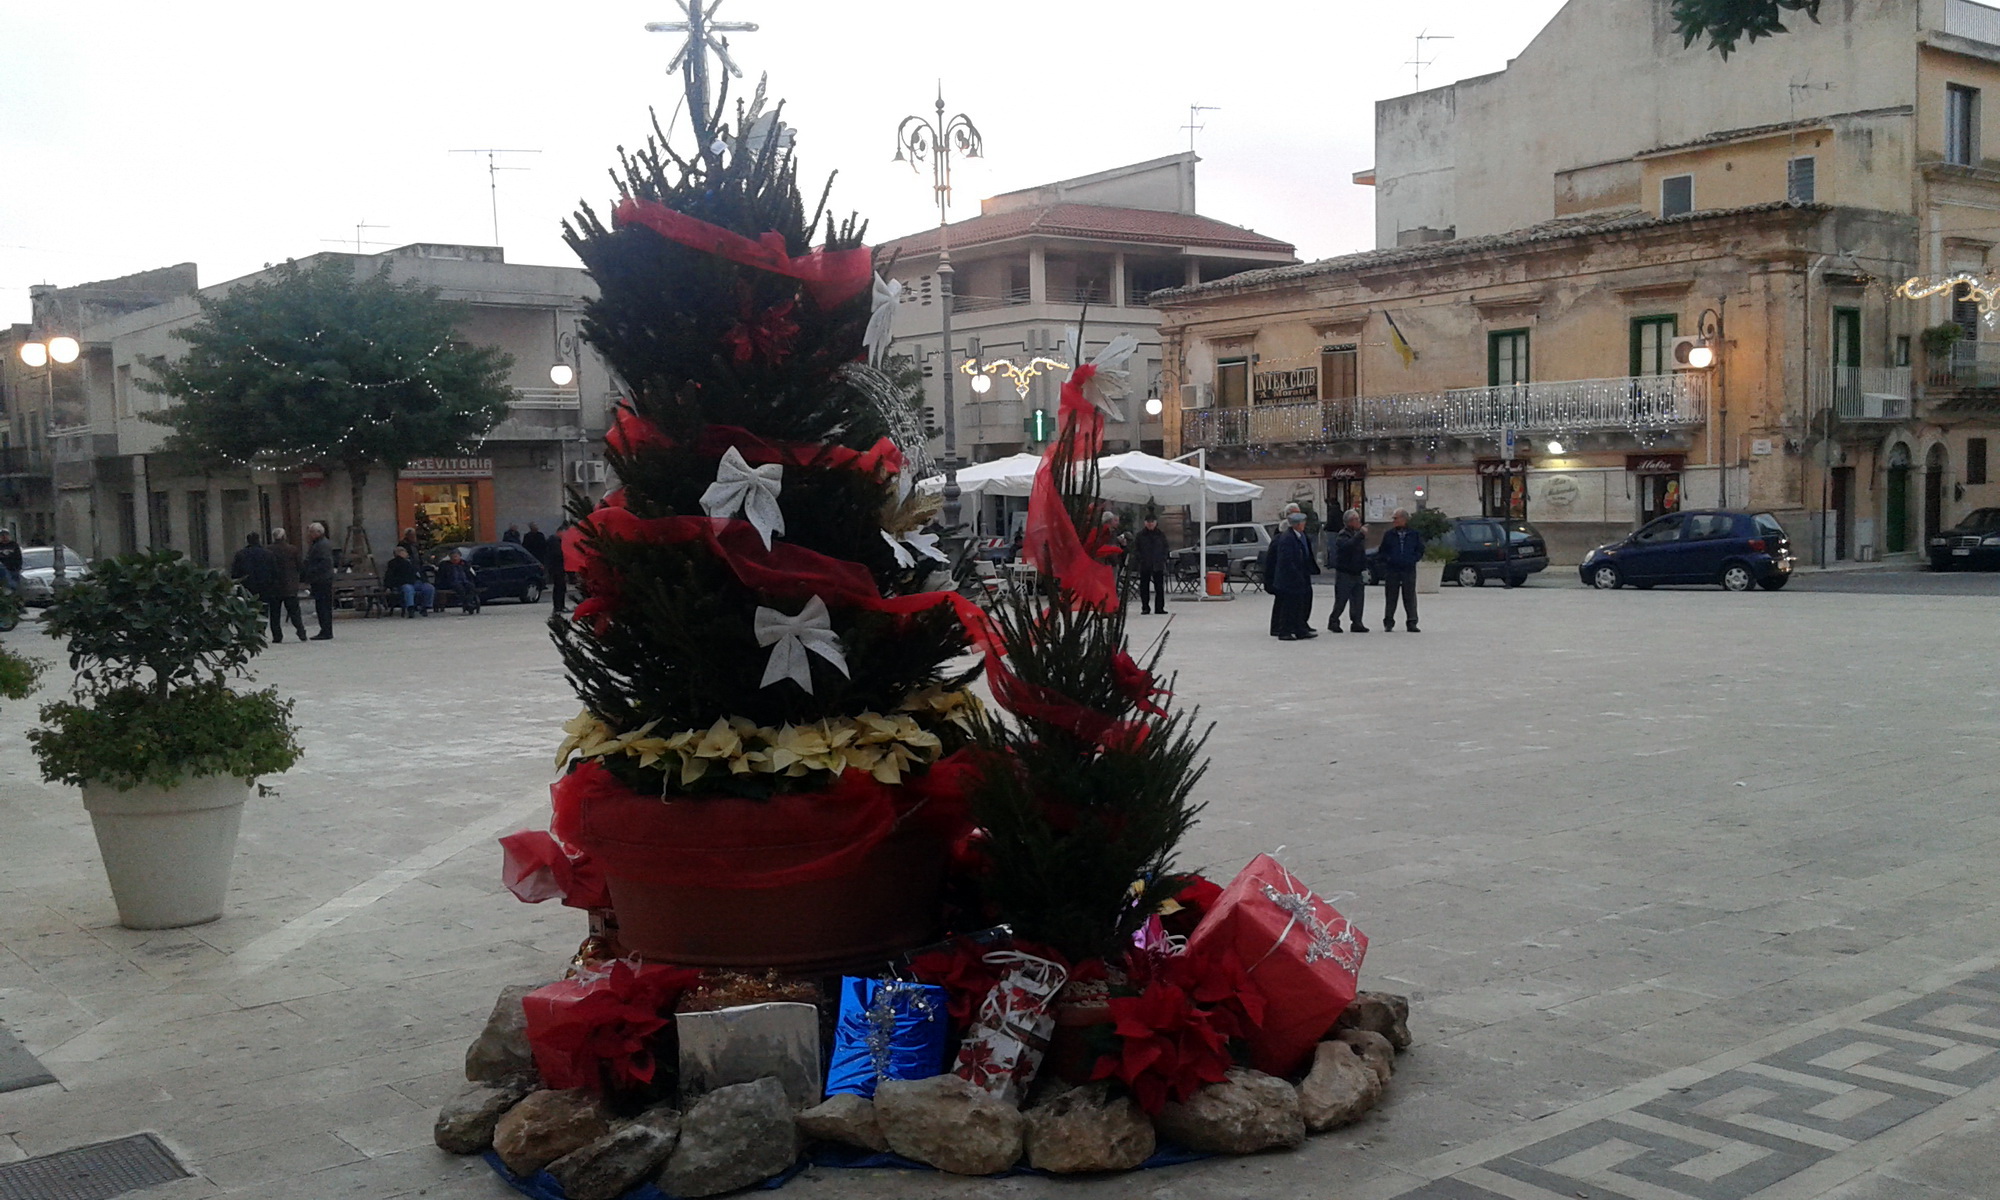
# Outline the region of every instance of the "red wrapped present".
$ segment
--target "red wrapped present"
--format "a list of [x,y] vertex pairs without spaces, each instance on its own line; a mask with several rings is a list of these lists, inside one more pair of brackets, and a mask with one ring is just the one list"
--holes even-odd
[[526,1033],[543,1086],[554,1089],[629,1087],[650,1083],[654,1072],[653,1038],[672,1020],[673,1008],[681,992],[699,980],[699,972],[660,964],[635,964],[619,959],[606,971],[548,984],[523,997]]
[[1368,938],[1269,855],[1259,855],[1234,878],[1191,936],[1187,951],[1192,955],[1225,948],[1232,949],[1265,1002],[1262,1024],[1249,1037],[1253,1066],[1269,1075],[1286,1076],[1298,1068],[1356,995],[1359,974]]

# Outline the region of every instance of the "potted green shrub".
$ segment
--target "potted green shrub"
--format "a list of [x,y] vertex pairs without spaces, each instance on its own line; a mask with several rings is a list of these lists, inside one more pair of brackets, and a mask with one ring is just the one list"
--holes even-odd
[[106,561],[56,599],[47,613],[45,632],[66,640],[75,680],[72,698],[42,707],[42,726],[28,734],[45,780],[79,786],[92,821],[122,924],[132,929],[169,928],[215,920],[222,912],[243,805],[257,777],[289,770],[300,754],[290,717],[291,704],[273,691],[237,692],[228,681],[248,674],[248,664],[266,645],[261,612],[228,578],[195,565],[173,551],[149,551]]
[[1456,555],[1444,538],[1451,525],[1450,519],[1437,509],[1423,508],[1410,515],[1410,526],[1424,538],[1426,547],[1422,561],[1417,565],[1416,586],[1419,594],[1433,594],[1439,592],[1445,567]]
[[[29,659],[0,646],[0,699],[17,700],[26,698],[35,688],[37,679],[47,664],[39,660]],[[16,593],[10,589],[0,586],[0,632],[12,631],[19,622],[24,606]]]

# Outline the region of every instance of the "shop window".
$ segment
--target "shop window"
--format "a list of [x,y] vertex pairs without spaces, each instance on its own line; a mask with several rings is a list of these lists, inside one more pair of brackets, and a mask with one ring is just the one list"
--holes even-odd
[[1809,204],[1815,202],[1816,188],[1816,159],[1813,155],[1789,159],[1787,166],[1787,201],[1796,204]]
[[1320,357],[1321,400],[1353,399],[1358,395],[1358,348],[1353,345],[1323,347]]
[[1241,358],[1217,362],[1215,378],[1215,406],[1224,408],[1247,407],[1249,400],[1249,364],[1247,359]]
[[1631,321],[1630,346],[1630,375],[1635,376],[1655,376],[1669,374],[1673,369],[1672,346],[1677,334],[1677,316],[1669,314],[1636,318]]
[[1980,437],[1968,439],[1966,447],[1965,483],[1969,485],[1982,485],[1988,483],[1988,439]]
[[1661,218],[1668,218],[1693,212],[1693,180],[1691,175],[1679,175],[1661,179]]
[[1524,384],[1529,381],[1530,363],[1530,335],[1528,330],[1508,330],[1489,333],[1489,385],[1496,387]]
[[1953,84],[1947,86],[1946,107],[1946,161],[1954,165],[1972,166],[1977,164],[1979,151],[1979,107],[1980,93],[1978,89]]
[[477,540],[475,524],[474,489],[471,484],[459,482],[420,482],[412,485],[413,507],[408,520],[418,532],[419,544],[426,545],[449,542],[469,542]]

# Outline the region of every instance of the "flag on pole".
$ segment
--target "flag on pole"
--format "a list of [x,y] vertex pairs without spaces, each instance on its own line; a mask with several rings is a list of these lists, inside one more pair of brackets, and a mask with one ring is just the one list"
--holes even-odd
[[1401,331],[1392,314],[1383,311],[1391,332],[1391,344],[1407,366],[1413,365],[1416,356],[1416,352]]

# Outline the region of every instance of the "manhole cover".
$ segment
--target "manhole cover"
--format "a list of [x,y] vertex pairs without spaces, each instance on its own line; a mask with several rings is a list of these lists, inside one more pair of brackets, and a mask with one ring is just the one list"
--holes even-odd
[[188,1172],[152,1134],[140,1134],[120,1139],[79,1147],[0,1166],[0,1200],[104,1200],[188,1176]]

